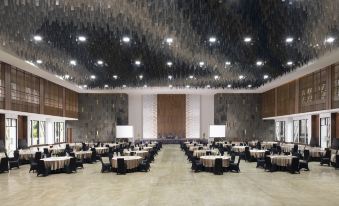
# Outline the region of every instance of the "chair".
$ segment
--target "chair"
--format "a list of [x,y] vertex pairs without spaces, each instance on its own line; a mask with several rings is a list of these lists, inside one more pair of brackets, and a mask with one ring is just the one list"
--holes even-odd
[[41,175],[46,176],[47,176],[47,169],[45,167],[44,161],[40,159],[39,158],[37,165],[37,176]]
[[101,157],[100,159],[101,165],[102,163],[101,173],[104,173],[106,171],[110,172],[112,170],[111,166],[111,162],[110,162],[109,158],[105,157]]
[[249,161],[249,162],[253,161],[253,159],[251,155],[249,150],[245,150],[245,161]]
[[6,171],[8,172],[9,171],[8,164],[8,158],[6,157],[2,158],[1,157],[0,164],[0,173],[2,173]]
[[127,170],[126,164],[125,163],[124,158],[117,158],[117,174],[126,174]]
[[215,175],[221,175],[223,174],[222,159],[223,158],[216,158],[215,160],[214,169],[213,171]]
[[327,148],[325,154],[325,156],[321,157],[320,161],[320,165],[327,164],[329,165],[327,166],[330,166],[331,152],[331,150]]
[[265,156],[265,171],[267,171],[267,170],[271,172],[272,172],[272,167],[271,158],[269,156]]
[[290,173],[294,173],[293,174],[297,172],[298,173],[300,173],[299,166],[299,158],[292,158],[292,162],[291,165],[288,165],[287,168],[290,172]]
[[139,171],[147,172],[150,171],[150,163],[148,159],[145,159],[144,161],[143,159],[139,166]]
[[70,162],[68,166],[66,166],[66,171],[68,174],[74,172],[72,171],[76,172],[77,170],[76,162],[76,158],[72,157],[71,159],[70,157]]
[[94,148],[91,149],[92,153],[91,158],[91,162],[96,162],[97,158],[97,156],[96,149]]
[[70,155],[71,156],[75,158],[76,160],[76,167],[79,168],[84,168],[83,165],[83,159],[82,158],[80,159],[76,158],[75,153],[73,152],[71,152]]
[[35,154],[35,158],[34,158],[37,163],[42,157],[42,153],[40,152],[36,152]]
[[33,172],[34,174],[34,171],[37,171],[38,165],[38,163],[32,158],[29,159],[30,163],[30,167],[29,174],[32,170]]
[[262,158],[257,158],[257,164],[256,168],[260,167],[265,168],[265,158],[264,158],[260,157]]
[[235,159],[233,163],[230,163],[229,170],[231,171],[235,171],[239,173],[240,171],[240,166],[239,168],[241,158],[239,156],[235,156]]
[[9,168],[10,170],[15,167],[19,168],[17,169],[21,168],[19,167],[20,165],[19,152],[20,151],[16,150],[14,152],[14,158],[9,158],[8,162],[9,164]]
[[336,154],[336,160],[335,165],[335,169],[339,169],[339,154]]
[[310,156],[309,150],[304,150],[304,155],[303,159],[299,161],[299,170],[301,169],[305,169],[306,171],[310,171],[309,170],[308,164]]
[[193,158],[192,160],[192,164],[191,169],[195,171],[194,172],[204,171],[202,170],[204,169],[202,164],[198,158]]
[[206,155],[209,156],[212,154],[211,151],[206,151]]

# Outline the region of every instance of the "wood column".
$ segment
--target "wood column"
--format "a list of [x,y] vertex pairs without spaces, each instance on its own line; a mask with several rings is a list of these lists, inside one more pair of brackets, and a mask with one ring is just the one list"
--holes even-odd
[[41,77],[39,81],[40,83],[40,95],[39,108],[39,112],[40,114],[44,114],[44,103],[45,105],[44,100],[45,95],[44,92],[45,94],[44,87],[44,83],[45,79],[44,81]]

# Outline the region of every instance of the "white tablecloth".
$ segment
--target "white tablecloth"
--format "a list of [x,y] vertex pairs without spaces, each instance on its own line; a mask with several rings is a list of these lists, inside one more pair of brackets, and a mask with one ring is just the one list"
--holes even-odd
[[291,165],[292,163],[292,159],[297,157],[293,156],[285,155],[271,155],[269,156],[271,159],[271,163],[276,165],[278,166],[282,166],[286,167],[287,165]]
[[112,160],[112,166],[113,168],[117,168],[118,164],[117,163],[117,159],[119,158],[123,158],[126,165],[127,165],[127,169],[132,169],[137,168],[140,164],[142,160],[142,158],[138,156],[116,156],[118,157],[113,157]]
[[232,149],[232,151],[237,152],[244,152],[245,151],[245,147],[247,146],[233,146]]
[[91,158],[92,154],[92,151],[77,151],[79,152],[75,152],[75,157],[79,159],[87,159]]
[[211,152],[211,155],[218,155],[219,153],[219,151],[217,150],[194,150],[193,152],[193,156],[200,158],[202,156],[206,156],[206,152],[209,152],[207,151]]
[[230,157],[228,156],[202,156],[201,155],[200,160],[204,167],[214,167],[215,163],[215,159],[218,158],[222,158],[222,166],[224,167],[228,167],[230,162]]
[[135,152],[135,156],[140,156],[138,157],[146,158],[148,154],[148,151],[143,150],[139,151],[140,150],[134,151],[124,150],[124,155],[129,156],[131,155],[131,152]]
[[103,154],[108,152],[109,150],[109,148],[105,147],[97,147],[95,148],[98,155],[99,154]]
[[40,159],[43,160],[46,168],[50,168],[51,170],[55,170],[64,168],[64,167],[69,165],[71,157],[52,157],[48,158]]
[[261,158],[265,156],[265,154],[266,150],[250,150],[250,153],[252,157],[257,158]]

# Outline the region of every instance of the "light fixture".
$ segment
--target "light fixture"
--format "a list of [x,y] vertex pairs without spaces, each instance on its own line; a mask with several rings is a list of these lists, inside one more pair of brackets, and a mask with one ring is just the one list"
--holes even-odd
[[171,80],[172,80],[173,76],[172,75],[168,75],[168,79]]
[[327,38],[326,38],[325,42],[328,43],[333,43],[335,39],[334,37],[329,37]]
[[67,73],[64,77],[65,79],[69,79],[70,77]]
[[216,42],[216,38],[214,37],[210,37],[209,40],[210,43],[215,43]]
[[199,61],[199,66],[202,67],[206,64],[202,61],[200,63]]
[[287,37],[285,41],[287,43],[292,43],[294,39],[291,37]]
[[35,35],[33,38],[34,40],[38,42],[38,41],[42,41],[42,37],[39,35]]
[[210,85],[205,86],[208,88],[210,88]]
[[248,88],[251,88],[253,86],[250,84],[249,83]]
[[292,61],[288,61],[287,64],[289,66],[293,65],[293,62]]
[[147,88],[147,85],[145,83],[144,88]]
[[103,65],[103,61],[102,60],[98,60],[97,63],[99,65]]
[[247,42],[251,42],[251,37],[245,37],[244,40],[244,42],[249,43]]
[[245,78],[243,75],[240,75],[239,78],[241,80]]
[[173,38],[166,38],[166,43],[170,44],[169,45],[173,43]]
[[264,75],[263,77],[264,79],[268,79],[270,77],[268,75]]
[[258,66],[262,66],[263,64],[263,62],[261,61],[257,61],[256,64]]
[[174,64],[173,63],[169,61],[170,62],[165,63],[168,64],[166,65],[170,67]]
[[186,85],[186,88],[190,88],[190,85]]
[[36,60],[37,65],[38,64],[42,64],[42,60]]
[[76,66],[77,62],[75,60],[71,60],[70,63],[71,65]]
[[119,77],[117,75],[113,75],[113,78],[116,79]]
[[226,65],[231,65],[231,62],[230,61],[226,61],[225,64]]
[[126,36],[122,38],[122,41],[126,43],[129,43],[130,42],[130,38]]
[[142,80],[143,79],[143,75],[139,75],[139,79]]
[[135,64],[139,66],[141,63],[138,59],[137,61],[136,59]]
[[95,75],[91,75],[90,77],[91,79],[95,79],[97,77]]
[[87,88],[87,85],[83,85],[84,88]]
[[78,39],[79,40],[77,41],[84,42],[87,40],[85,36],[78,36],[77,40]]
[[219,78],[218,74],[217,76],[216,74],[214,77],[215,80],[218,80]]
[[195,77],[192,75],[190,75],[189,78],[192,79]]
[[108,88],[108,85],[106,84],[103,86],[106,88]]
[[170,84],[169,87],[170,88],[174,87]]
[[230,88],[233,86],[230,84],[228,84],[227,87]]
[[125,88],[128,86],[124,85],[121,87]]

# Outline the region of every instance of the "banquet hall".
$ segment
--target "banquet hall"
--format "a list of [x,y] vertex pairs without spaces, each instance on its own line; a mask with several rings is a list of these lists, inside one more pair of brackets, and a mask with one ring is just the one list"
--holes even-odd
[[0,0],[0,206],[35,205],[49,206],[78,205],[136,205],[140,206],[185,205],[203,206],[244,205],[280,206],[285,205],[339,205],[339,43],[339,0],[274,0],[21,0]]

